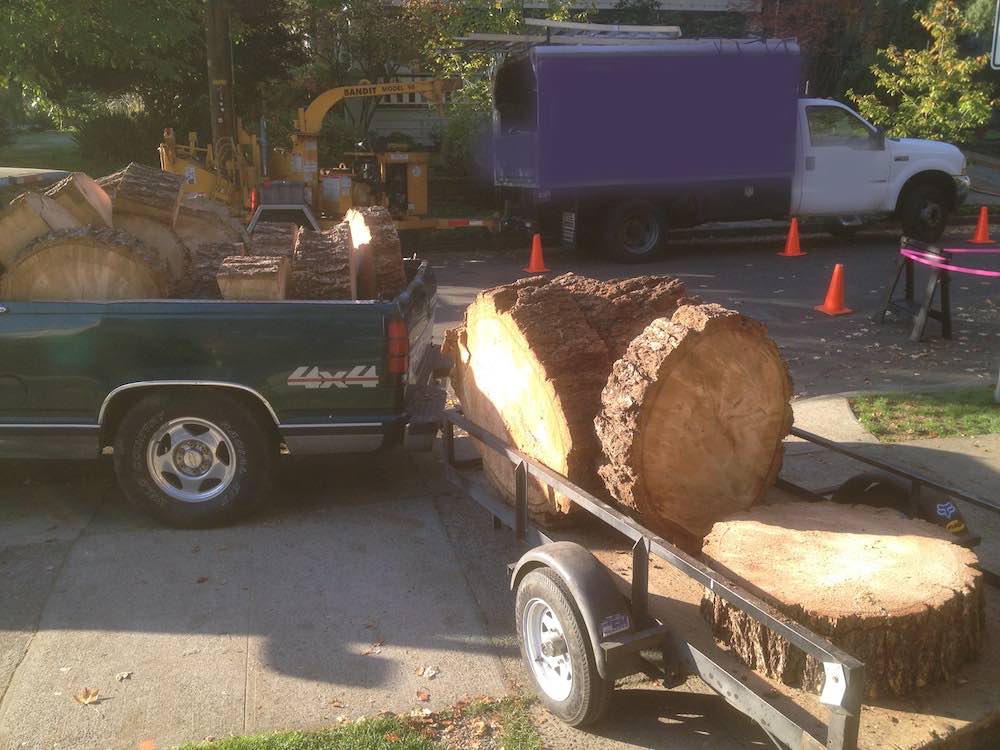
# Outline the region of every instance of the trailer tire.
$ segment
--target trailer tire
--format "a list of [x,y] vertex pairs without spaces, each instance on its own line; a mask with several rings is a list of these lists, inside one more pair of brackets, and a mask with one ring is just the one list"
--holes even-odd
[[629,200],[618,204],[611,209],[605,220],[604,235],[607,251],[612,259],[624,263],[642,263],[654,261],[661,255],[664,249],[667,230],[664,213],[651,202],[643,200]]
[[167,525],[180,528],[206,528],[225,524],[248,514],[266,494],[271,482],[277,454],[277,444],[253,413],[235,397],[225,393],[192,393],[188,391],[181,394],[155,393],[141,399],[125,414],[114,438],[114,462],[117,478],[127,498],[133,505]]
[[517,630],[523,661],[542,703],[561,720],[572,727],[596,722],[606,711],[613,684],[600,676],[584,622],[569,590],[558,574],[549,567],[534,568],[522,578],[517,589],[515,606]]

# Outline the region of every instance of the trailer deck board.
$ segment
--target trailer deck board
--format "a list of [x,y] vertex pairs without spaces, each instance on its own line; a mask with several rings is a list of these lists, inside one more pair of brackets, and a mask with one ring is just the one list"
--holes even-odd
[[[907,697],[882,700],[863,704],[858,748],[862,750],[919,750],[927,747],[958,749],[992,746],[990,740],[1000,745],[1000,691],[997,687],[997,676],[1000,672],[1000,641],[986,636],[979,659],[963,667],[950,683],[931,685]],[[825,742],[829,713],[818,696],[755,673],[712,637],[710,627],[700,616],[701,585],[655,556],[651,556],[649,570],[650,614],[669,626],[674,634],[707,655],[820,741]],[[579,523],[546,531],[554,539],[579,542],[613,573],[624,595],[628,595],[631,581],[631,542],[613,529],[581,512]],[[986,627],[989,634],[1000,628],[1000,590],[986,585]],[[774,487],[767,502],[800,502],[793,495]],[[465,469],[462,474],[474,476],[484,491],[495,492],[478,469]]]

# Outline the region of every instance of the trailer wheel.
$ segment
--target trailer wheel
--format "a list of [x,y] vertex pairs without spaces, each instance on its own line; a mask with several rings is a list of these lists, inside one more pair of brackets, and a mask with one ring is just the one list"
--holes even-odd
[[202,528],[224,524],[248,513],[266,492],[273,472],[277,446],[252,412],[230,395],[224,393],[200,394],[186,392],[173,396],[160,392],[143,398],[126,413],[115,436],[114,459],[116,474],[126,496],[131,503],[167,525],[184,528]]
[[561,720],[571,726],[589,724],[599,719],[606,709],[613,685],[600,677],[584,623],[568,589],[560,577],[551,568],[539,567],[527,573],[518,586],[515,605],[517,629],[523,659],[542,703]]
[[625,263],[641,263],[653,261],[663,252],[666,236],[666,225],[663,212],[651,203],[643,200],[631,200],[618,204],[608,215],[605,224],[605,239],[608,252],[613,259]]

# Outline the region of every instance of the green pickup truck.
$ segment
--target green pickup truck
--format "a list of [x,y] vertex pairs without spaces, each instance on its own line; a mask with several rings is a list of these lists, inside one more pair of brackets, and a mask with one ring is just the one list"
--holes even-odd
[[97,458],[111,449],[117,476],[128,499],[166,523],[187,528],[223,524],[250,510],[267,492],[280,453],[294,455],[373,451],[403,443],[411,449],[428,448],[438,427],[433,415],[421,416],[429,380],[438,361],[431,341],[436,300],[436,282],[427,261],[406,260],[409,285],[393,301],[261,302],[154,300],[96,302],[0,301],[0,460],[26,458]]

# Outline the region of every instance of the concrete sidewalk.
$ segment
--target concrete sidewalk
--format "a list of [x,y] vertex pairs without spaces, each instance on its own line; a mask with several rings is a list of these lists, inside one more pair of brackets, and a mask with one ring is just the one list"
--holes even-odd
[[[423,707],[440,709],[467,695],[506,693],[500,663],[489,641],[461,566],[436,512],[434,463],[394,453],[287,465],[273,510],[252,524],[210,531],[180,531],[155,526],[122,504],[107,467],[72,466],[52,467],[3,465],[0,479],[0,748],[134,748],[147,739],[162,749],[184,741],[264,730],[331,726],[337,718]],[[80,706],[72,697],[84,687],[98,688],[100,701]],[[441,674],[430,682],[414,673],[418,666],[438,666]],[[417,702],[417,689],[429,689],[431,701]]]

